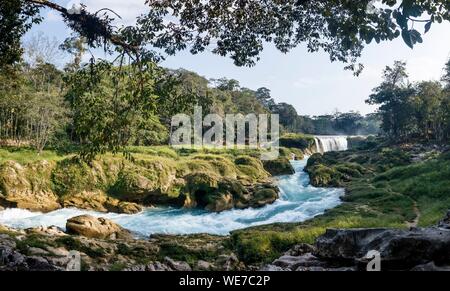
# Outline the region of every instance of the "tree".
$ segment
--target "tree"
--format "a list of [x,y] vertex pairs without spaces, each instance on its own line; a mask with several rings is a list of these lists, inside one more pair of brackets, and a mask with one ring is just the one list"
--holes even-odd
[[97,154],[109,151],[116,153],[136,137],[136,131],[143,129],[155,120],[155,106],[157,97],[155,87],[155,77],[159,69],[152,63],[146,64],[145,75],[140,75],[134,66],[115,67],[105,60],[94,64],[86,65],[68,77],[68,90],[66,98],[70,105],[73,112],[74,126],[75,133],[79,138],[81,144],[80,151],[80,157],[86,160],[92,160]]
[[271,95],[271,90],[265,87],[261,87],[256,90],[255,95],[258,100],[266,109],[270,110],[275,106],[275,102]]
[[450,58],[445,65],[444,70],[444,74],[442,78],[442,82],[443,82],[446,89],[449,90],[450,90]]
[[239,81],[233,79],[221,78],[216,80],[211,80],[216,84],[216,88],[223,91],[236,91],[240,89],[240,85]]
[[296,132],[297,128],[298,114],[296,110],[292,105],[285,103],[279,103],[272,108],[272,112],[276,114],[279,114],[279,120],[281,125],[282,125],[288,130],[292,132]]
[[359,133],[362,129],[363,116],[359,113],[350,111],[352,112],[344,113],[340,113],[335,116],[334,121],[334,128],[337,133],[345,134],[350,135],[357,133]]
[[86,41],[84,37],[77,36],[73,36],[68,38],[60,45],[60,49],[68,53],[73,56],[73,61],[70,63],[66,65],[65,70],[73,72],[81,68],[81,66],[82,58],[87,49],[86,49],[85,45]]
[[[449,10],[450,4],[447,0],[434,1],[422,0],[403,0],[398,7],[397,1],[382,0],[383,8],[375,9],[371,1],[326,0],[310,1],[288,0],[284,1],[234,0],[209,1],[193,0],[143,0],[150,8],[148,13],[138,18],[135,26],[117,27],[112,23],[116,14],[106,7],[96,12],[89,12],[84,5],[74,9],[67,9],[58,4],[48,0],[2,0],[0,6],[0,31],[2,38],[0,49],[0,68],[20,62],[21,56],[20,38],[36,23],[42,20],[39,9],[45,7],[60,13],[66,25],[85,41],[87,46],[93,48],[103,47],[105,51],[118,56],[109,66],[117,65],[122,80],[113,86],[135,87],[130,89],[132,93],[122,95],[130,106],[125,107],[132,113],[140,112],[142,108],[156,107],[148,104],[149,93],[145,83],[149,77],[148,67],[162,59],[161,50],[169,55],[188,48],[193,53],[198,53],[210,48],[213,53],[223,56],[230,56],[237,66],[252,66],[258,59],[265,42],[273,42],[280,51],[285,52],[303,43],[311,53],[323,50],[329,54],[331,61],[340,61],[346,64],[346,69],[354,70],[357,75],[363,67],[356,63],[366,42],[391,40],[401,35],[408,46],[412,47],[418,42],[422,42],[421,33],[413,28],[414,23],[425,22],[425,31],[430,30],[432,23],[450,20]],[[101,134],[103,141],[115,148],[121,144],[117,136],[105,126]],[[100,77],[91,77],[84,86],[93,92],[102,92]],[[92,59],[90,64],[93,71],[109,73],[99,68],[104,67],[104,62]],[[93,144],[90,148],[92,156],[105,149]],[[129,75],[121,74],[126,62]],[[125,127],[127,118],[118,123]],[[418,19],[424,14],[428,19]],[[81,99],[85,92],[79,91]],[[121,91],[120,87],[112,91]]]
[[[357,70],[356,60],[360,55],[365,43],[391,40],[401,35],[408,46],[413,47],[415,43],[422,42],[421,33],[413,28],[415,23],[425,22],[424,32],[430,30],[432,24],[450,20],[450,5],[449,1],[405,0],[400,2],[391,0],[382,0],[383,8],[375,8],[371,0],[358,1],[336,0],[301,1],[297,0],[276,1],[242,0],[204,1],[196,0],[142,0],[150,7],[150,11],[138,19],[136,27],[116,28],[112,23],[111,11],[104,9],[92,14],[83,6],[73,12],[49,0],[3,0],[0,12],[5,22],[3,31],[16,47],[21,36],[30,28],[29,24],[39,20],[38,8],[47,7],[60,13],[68,26],[81,36],[85,37],[89,46],[108,46],[111,44],[136,57],[148,52],[145,48],[149,44],[157,48],[163,48],[169,55],[187,48],[189,43],[191,52],[196,53],[203,51],[214,43],[213,52],[222,56],[229,55],[237,65],[252,65],[257,60],[265,42],[273,42],[280,51],[286,52],[303,42],[312,53],[321,49],[330,54],[330,59],[348,63],[348,68]],[[19,59],[17,57],[9,58],[11,62]],[[425,14],[426,19],[418,19]]]
[[441,84],[438,82],[425,81],[417,84],[416,93],[412,100],[414,106],[417,125],[420,135],[427,140],[432,136],[440,140],[442,139],[442,125],[443,111],[441,110],[442,98],[442,93],[443,93]]
[[366,102],[373,105],[380,105],[379,109],[378,109],[382,117],[382,127],[385,133],[391,138],[402,139],[408,137],[409,133],[414,130],[413,126],[416,125],[412,122],[413,114],[413,109],[411,99],[415,92],[413,87],[407,82],[408,75],[406,71],[406,63],[398,61],[396,61],[393,67],[387,66],[383,73],[383,81],[380,86],[376,87]]

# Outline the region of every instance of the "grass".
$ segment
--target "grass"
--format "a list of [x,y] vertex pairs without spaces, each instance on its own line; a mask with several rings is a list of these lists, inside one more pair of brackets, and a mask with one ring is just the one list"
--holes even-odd
[[[329,228],[371,228],[375,227],[406,228],[408,222],[413,221],[417,215],[415,209],[416,205],[420,215],[418,225],[424,227],[434,225],[439,221],[450,208],[450,154],[443,154],[437,158],[414,164],[408,163],[409,157],[407,152],[402,152],[397,149],[386,149],[379,151],[351,151],[343,153],[330,153],[323,156],[314,156],[310,162],[313,166],[318,166],[341,175],[346,174],[352,178],[346,181],[339,180],[340,185],[345,185],[347,193],[343,198],[344,203],[311,220],[302,223],[278,224],[262,226],[232,232],[231,239],[232,247],[243,261],[250,264],[269,263],[293,246],[300,243],[311,243]],[[328,185],[333,185],[337,181],[329,178]],[[349,163],[354,164],[349,172]],[[354,162],[361,159],[361,163]]]
[[[420,214],[418,226],[430,226],[439,221],[450,207],[450,153],[434,156],[423,162],[412,164],[410,152],[398,148],[378,148],[313,155],[308,162],[308,170],[317,183],[326,186],[344,186],[348,192],[343,199],[344,203],[311,220],[301,223],[267,225],[233,232],[225,245],[228,250],[236,252],[241,260],[249,264],[258,264],[272,261],[293,246],[300,243],[311,243],[329,228],[351,228],[384,227],[407,228],[407,222],[413,221],[417,215],[416,206]],[[143,175],[150,180],[160,183],[173,174],[182,177],[191,173],[200,173],[211,176],[230,177],[245,177],[250,182],[268,177],[267,173],[258,159],[259,151],[251,150],[184,149],[172,149],[168,147],[130,147],[135,160],[129,161],[118,155],[106,154],[96,160],[93,167],[86,165],[76,165],[68,156],[64,156],[48,151],[39,156],[30,149],[0,148],[0,161],[13,160],[24,164],[45,159],[56,162],[56,169],[53,173],[53,185],[60,195],[75,190],[100,188],[106,191],[113,186],[123,189],[132,186],[137,174]],[[192,264],[199,259],[213,259],[218,256],[216,250],[188,248],[166,241],[161,247],[159,255],[161,259],[166,256]],[[89,248],[76,239],[69,237],[59,239],[55,242],[68,248],[84,252],[91,257],[103,257],[102,249]],[[42,242],[36,237],[32,237],[26,241],[19,243],[19,247],[25,250],[31,246],[39,247]],[[118,245],[118,254],[135,257],[138,250]],[[175,193],[167,194],[175,196],[183,190],[179,187]],[[283,154],[287,155],[293,149],[285,149]],[[122,170],[125,164],[127,171]],[[122,266],[113,266],[118,269]]]
[[28,148],[0,147],[0,164],[6,161],[12,160],[17,162],[23,165],[32,162],[40,161],[44,160],[51,161],[59,161],[67,158],[67,156],[58,154],[53,151],[44,151],[40,154],[36,151],[32,149]]

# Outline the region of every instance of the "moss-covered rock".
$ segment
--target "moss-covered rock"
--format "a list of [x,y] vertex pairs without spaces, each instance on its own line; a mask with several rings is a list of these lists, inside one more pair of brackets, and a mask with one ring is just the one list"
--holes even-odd
[[7,161],[0,166],[0,204],[6,207],[16,207],[36,211],[48,212],[60,208],[61,206],[58,201],[58,196],[52,191],[50,183],[50,174],[54,166],[52,162],[42,161],[35,162],[23,166],[16,162],[12,161]]
[[296,172],[295,171],[288,159],[284,157],[280,157],[279,159],[273,160],[263,161],[264,169],[268,172],[273,176],[286,175],[294,174]]
[[67,195],[61,198],[61,204],[65,207],[72,207],[97,211],[102,212],[110,212],[130,214],[134,214],[142,211],[143,207],[135,203],[127,202],[119,200],[109,196],[104,192],[100,190],[95,191],[84,191],[71,195]]
[[220,177],[203,173],[197,173],[186,176],[186,187],[187,195],[195,201],[195,206],[204,208],[210,211],[220,212],[226,210],[237,208],[241,209],[251,207],[260,207],[274,202],[278,197],[278,190],[275,186],[268,184],[246,187],[238,180],[234,179],[221,179]]
[[301,134],[290,133],[284,135],[280,137],[279,142],[280,146],[288,148],[294,148],[302,150],[306,150],[314,146],[314,138],[313,136]]
[[[240,208],[253,207],[267,203],[271,203],[272,199],[259,194],[261,201],[252,202],[253,186],[267,183],[271,175],[252,151],[244,155],[237,152],[209,152],[195,151],[187,155],[180,155],[171,149],[168,155],[158,155],[165,148],[152,149],[146,148],[135,152],[132,160],[110,154],[103,155],[88,163],[72,157],[49,163],[46,169],[41,169],[34,165],[21,170],[21,165],[12,163],[3,167],[3,185],[0,204],[10,207],[28,208],[33,210],[48,211],[61,207],[74,207],[104,212],[135,213],[142,210],[142,206],[167,205],[182,207],[200,207],[213,211],[221,211],[235,207]],[[270,164],[266,164],[272,171],[278,174],[293,173],[293,169],[285,157]],[[52,199],[52,203],[43,201],[49,205],[39,207],[27,205],[34,201],[37,196],[44,194]],[[15,193],[24,193],[19,200]],[[144,150],[153,150],[149,154]],[[26,200],[28,196],[34,198]]]
[[302,150],[295,148],[289,148],[281,147],[280,150],[280,156],[283,157],[284,157],[290,160],[294,158],[296,160],[301,160],[305,158],[305,154]]
[[345,184],[353,179],[362,177],[368,170],[362,166],[356,163],[346,162],[338,162],[331,156],[317,154],[313,154],[308,161],[305,171],[310,175],[311,184],[318,187],[328,187],[326,186],[339,187],[344,186]]

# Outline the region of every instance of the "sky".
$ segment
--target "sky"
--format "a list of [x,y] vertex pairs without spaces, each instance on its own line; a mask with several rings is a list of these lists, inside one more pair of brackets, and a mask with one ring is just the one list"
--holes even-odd
[[[169,56],[161,65],[172,69],[182,68],[193,71],[207,78],[218,78],[225,77],[238,80],[242,86],[255,90],[260,87],[266,87],[270,89],[276,102],[285,102],[293,105],[300,115],[317,115],[333,113],[337,110],[341,112],[356,111],[365,114],[375,111],[376,107],[364,104],[374,87],[380,83],[382,71],[386,65],[391,65],[397,60],[406,61],[411,81],[430,80],[440,80],[444,65],[450,56],[450,22],[441,24],[433,24],[432,29],[425,35],[423,44],[418,44],[411,50],[400,38],[393,41],[379,44],[374,43],[366,47],[360,60],[365,66],[363,73],[358,77],[354,76],[352,72],[343,70],[344,64],[338,62],[330,63],[328,54],[323,52],[313,53],[308,53],[304,46],[300,46],[286,54],[281,53],[270,44],[266,46],[261,56],[261,60],[252,68],[235,66],[230,58],[222,57],[207,52],[197,55],[192,55],[188,52],[181,52],[174,56]],[[102,8],[108,7],[121,16],[123,24],[132,24],[136,17],[147,10],[144,4],[145,0],[55,0],[55,2],[70,9],[73,4],[84,3],[90,11],[94,12]],[[40,32],[61,42],[70,34],[70,30],[66,27],[57,13],[49,10],[44,10],[45,21],[28,32],[24,40]]]

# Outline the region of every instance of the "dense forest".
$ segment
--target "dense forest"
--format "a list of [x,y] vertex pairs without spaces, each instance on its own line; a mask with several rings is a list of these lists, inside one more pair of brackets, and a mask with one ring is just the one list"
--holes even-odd
[[[449,139],[450,103],[449,99],[450,77],[450,62],[446,64],[442,83],[434,81],[409,82],[404,62],[396,62],[393,67],[386,67],[383,80],[366,102],[380,106],[378,112],[364,116],[356,112],[338,113],[312,117],[299,115],[293,105],[276,102],[269,89],[264,87],[254,90],[240,86],[239,81],[225,78],[209,80],[193,72],[181,69],[176,70],[166,69],[153,64],[148,68],[153,72],[147,75],[144,84],[148,94],[148,102],[132,110],[133,98],[125,98],[134,91],[129,84],[123,84],[119,81],[121,74],[134,74],[131,68],[123,70],[106,62],[95,64],[80,62],[86,47],[81,38],[72,37],[59,45],[42,35],[37,35],[27,44],[24,61],[1,70],[0,104],[0,136],[3,144],[12,145],[30,145],[41,151],[46,147],[65,149],[76,147],[85,155],[97,151],[114,150],[120,146],[133,145],[156,145],[168,143],[171,116],[180,113],[192,114],[194,106],[202,105],[204,114],[215,113],[223,116],[228,113],[278,113],[283,132],[329,135],[335,134],[352,135],[382,134],[400,141],[415,139],[435,140],[441,142]],[[73,59],[62,70],[53,64],[52,56],[59,50],[71,54]],[[88,85],[96,77],[101,84],[93,90]]]
[[[123,84],[120,80],[121,74],[133,74],[132,68],[125,68],[122,72],[117,66],[104,62],[95,65],[81,62],[85,47],[82,39],[75,37],[70,38],[60,45],[41,34],[35,36],[25,46],[25,56],[23,61],[13,66],[6,67],[1,71],[0,104],[0,135],[2,142],[7,145],[26,145],[33,146],[40,152],[46,147],[64,149],[79,148],[85,156],[94,151],[93,147],[101,147],[100,151],[109,150],[128,145],[159,145],[168,143],[171,117],[179,113],[193,113],[194,106],[199,105],[203,107],[203,114],[214,113],[221,115],[237,113],[276,113],[280,115],[280,123],[285,132],[316,134],[374,134],[378,132],[379,126],[377,115],[373,114],[363,117],[358,112],[340,113],[316,117],[300,116],[292,105],[276,102],[267,88],[253,90],[240,86],[239,81],[225,78],[209,80],[193,72],[181,69],[177,70],[166,69],[153,64],[149,68],[150,72],[144,81],[148,96],[147,102],[132,110],[133,98],[125,98],[134,91],[130,84]],[[60,51],[72,56],[72,60],[62,70],[56,66],[54,56]],[[94,89],[90,88],[88,83],[97,77],[101,85]],[[123,129],[115,132],[116,128]]]
[[379,113],[382,119],[382,127],[383,131],[387,137],[398,142],[417,140],[436,141],[441,143],[447,141],[450,137],[450,61],[446,63],[442,79],[442,83],[437,81],[424,81],[413,83],[409,82],[406,67],[406,63],[398,61],[392,67],[387,66],[383,73],[383,81],[379,86],[375,88],[367,101],[370,104],[379,105]]

